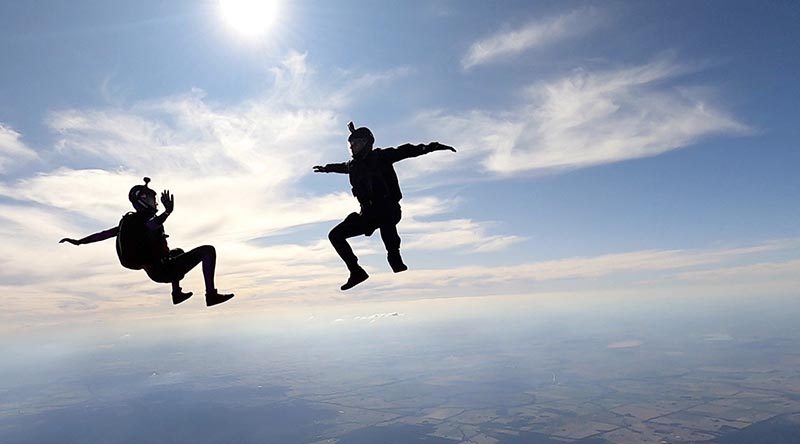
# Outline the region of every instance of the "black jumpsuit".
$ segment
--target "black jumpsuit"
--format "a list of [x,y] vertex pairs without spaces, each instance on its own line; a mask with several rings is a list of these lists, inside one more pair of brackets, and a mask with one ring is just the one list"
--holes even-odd
[[348,174],[354,196],[358,199],[361,209],[360,213],[352,213],[330,231],[329,238],[334,248],[351,271],[358,266],[356,257],[346,239],[360,235],[370,236],[376,229],[380,230],[381,236],[388,253],[398,252],[401,242],[396,226],[401,219],[401,208],[399,202],[402,196],[397,177],[392,163],[411,157],[415,157],[432,152],[427,145],[414,145],[406,144],[395,148],[373,149],[362,157],[358,157],[344,163],[328,164],[323,167],[323,171]]
[[176,283],[182,280],[189,271],[201,262],[204,255],[211,255],[215,257],[216,253],[213,246],[207,245],[195,248],[187,253],[180,248],[170,249],[167,243],[168,235],[164,232],[163,221],[154,216],[145,222],[145,243],[150,251],[150,257],[143,269],[154,282],[165,283]]

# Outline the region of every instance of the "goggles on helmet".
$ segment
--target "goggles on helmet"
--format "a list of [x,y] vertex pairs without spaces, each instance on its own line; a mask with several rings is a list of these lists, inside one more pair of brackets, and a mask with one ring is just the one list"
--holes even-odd
[[147,190],[151,192],[144,191],[137,193],[136,200],[140,205],[146,208],[152,209],[156,209],[157,205],[156,194],[151,190]]
[[369,138],[363,137],[365,138],[353,138],[348,140],[349,148],[353,156],[357,155],[361,152],[368,146],[370,142]]

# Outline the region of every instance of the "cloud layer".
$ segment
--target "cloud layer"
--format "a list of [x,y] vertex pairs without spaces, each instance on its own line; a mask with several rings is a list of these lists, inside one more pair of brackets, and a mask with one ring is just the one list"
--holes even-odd
[[[55,243],[63,236],[78,237],[113,226],[130,207],[126,199],[128,189],[148,175],[155,189],[170,189],[176,196],[176,210],[167,223],[171,246],[184,248],[213,243],[219,252],[218,283],[223,291],[235,290],[243,302],[223,309],[247,311],[273,302],[296,303],[344,299],[337,290],[346,273],[325,236],[333,223],[357,208],[345,176],[331,175],[310,178],[311,166],[343,158],[346,112],[364,95],[414,73],[414,68],[404,67],[357,75],[346,70],[319,75],[303,53],[293,51],[271,72],[274,86],[262,95],[236,103],[217,103],[200,90],[125,105],[54,110],[44,120],[57,139],[51,152],[54,165],[17,181],[0,181],[0,236],[5,250],[0,262],[0,284],[8,309],[0,318],[6,326],[69,318],[153,315],[169,304],[168,289],[148,281],[144,274],[120,268],[110,242],[77,247]],[[415,176],[455,182],[575,169],[655,155],[689,146],[713,134],[746,134],[750,129],[723,109],[708,89],[687,85],[682,75],[690,70],[667,55],[638,65],[578,69],[515,88],[519,101],[502,109],[414,110],[406,121],[416,138],[439,140],[458,147],[458,155],[433,155],[398,168],[402,179]],[[796,283],[798,262],[775,257],[776,251],[797,255],[796,240],[773,242],[742,248],[612,251],[605,255],[542,260],[520,257],[486,263],[479,255],[498,252],[526,241],[525,235],[496,233],[499,223],[454,216],[460,201],[458,196],[443,198],[419,188],[406,195],[402,229],[404,251],[447,253],[458,263],[401,274],[378,273],[347,299],[411,299],[586,289],[591,288],[646,288],[648,282],[695,286],[718,285],[730,274],[752,274],[754,284]],[[597,12],[587,9],[529,24],[513,31],[503,31],[476,42],[461,62],[467,70],[588,32],[599,23]],[[39,157],[13,129],[0,125],[0,170]],[[383,248],[375,237],[354,242],[360,258],[384,258]],[[203,289],[199,269],[189,275],[183,287],[196,291]],[[319,192],[314,180],[323,178],[333,192]],[[358,319],[370,321],[398,315],[391,312]]]
[[[344,157],[345,118],[340,115],[352,100],[409,72],[402,68],[355,77],[344,72],[341,85],[331,75],[322,82],[306,63],[306,55],[294,51],[272,72],[276,86],[263,96],[232,104],[213,103],[201,90],[123,106],[55,110],[48,115],[45,122],[57,137],[51,156],[56,165],[69,158],[84,166],[80,169],[58,166],[17,180],[0,182],[0,196],[4,197],[0,214],[0,233],[4,246],[0,277],[14,323],[25,322],[27,312],[34,319],[79,317],[84,314],[150,312],[168,303],[168,288],[149,281],[143,273],[121,269],[111,241],[77,247],[56,242],[62,237],[79,237],[114,226],[130,207],[126,197],[129,188],[149,175],[153,189],[170,189],[176,196],[175,212],[166,223],[170,246],[185,248],[212,243],[218,249],[218,284],[222,290],[233,290],[247,298],[284,301],[297,296],[333,296],[347,273],[327,241],[326,232],[339,220],[357,208],[345,176],[322,176],[336,192],[314,193],[307,187],[312,165]],[[428,249],[480,252],[498,250],[521,238],[491,234],[492,222],[461,218],[425,225],[419,218],[452,213],[457,201],[411,193],[403,203],[408,215],[400,229],[408,227],[407,250]],[[5,152],[30,154],[17,133],[4,127]],[[361,241],[359,256],[383,255],[379,243]],[[183,287],[202,292],[200,269],[188,275]],[[289,235],[308,226],[315,231],[302,237],[310,240],[272,240],[277,235]],[[436,237],[435,230],[448,229],[453,235],[449,244]]]

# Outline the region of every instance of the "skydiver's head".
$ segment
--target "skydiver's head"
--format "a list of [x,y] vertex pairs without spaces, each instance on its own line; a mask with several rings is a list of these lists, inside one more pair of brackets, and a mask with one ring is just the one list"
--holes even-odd
[[145,185],[137,185],[131,188],[128,197],[134,208],[138,212],[150,213],[155,214],[157,211],[157,205],[156,192],[149,188],[147,184],[151,181],[149,177],[143,178]]
[[353,122],[348,123],[348,128],[350,131],[350,135],[348,139],[349,148],[353,158],[363,157],[372,150],[375,139],[371,131],[365,127],[355,128]]

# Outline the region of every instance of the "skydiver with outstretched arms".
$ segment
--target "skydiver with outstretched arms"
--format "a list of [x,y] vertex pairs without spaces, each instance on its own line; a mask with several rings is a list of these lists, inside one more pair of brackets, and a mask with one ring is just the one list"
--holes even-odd
[[346,239],[361,235],[371,236],[376,229],[380,230],[381,237],[387,251],[387,259],[392,269],[396,273],[408,270],[400,254],[400,238],[397,231],[397,225],[401,219],[401,211],[400,202],[402,195],[393,164],[401,160],[437,151],[449,150],[456,153],[455,148],[435,142],[417,145],[405,144],[395,148],[372,148],[375,140],[371,131],[365,127],[355,128],[352,121],[347,125],[350,132],[348,141],[352,159],[343,163],[336,163],[313,167],[313,172],[348,174],[353,194],[359,202],[361,211],[357,213],[352,213],[329,232],[329,240],[350,271],[350,275],[346,283],[341,286],[341,290],[347,290],[364,281],[370,276],[358,263],[358,259]]
[[118,226],[79,239],[63,238],[59,243],[70,243],[74,245],[81,245],[116,238],[117,253],[121,263],[124,267],[132,269],[143,269],[154,282],[172,283],[172,301],[177,305],[192,296],[192,292],[183,292],[179,283],[189,271],[201,262],[206,290],[205,298],[208,307],[230,300],[235,295],[219,293],[215,287],[214,282],[216,259],[216,250],[212,245],[206,245],[195,248],[187,253],[180,249],[169,250],[163,224],[174,209],[174,196],[165,189],[160,196],[165,209],[162,213],[157,215],[158,207],[156,200],[156,192],[147,186],[151,179],[144,177],[145,185],[136,185],[129,191],[129,199],[136,211],[125,214]]

